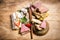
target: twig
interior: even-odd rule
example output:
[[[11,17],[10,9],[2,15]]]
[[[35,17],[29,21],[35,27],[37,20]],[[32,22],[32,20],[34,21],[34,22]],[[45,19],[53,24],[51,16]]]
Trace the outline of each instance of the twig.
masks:
[[[32,24],[32,13],[31,6],[29,9],[29,20],[31,21],[28,21]],[[31,39],[33,39],[32,30],[33,32],[32,27],[32,26],[31,24],[31,28],[29,29],[31,29],[30,33],[31,37]]]

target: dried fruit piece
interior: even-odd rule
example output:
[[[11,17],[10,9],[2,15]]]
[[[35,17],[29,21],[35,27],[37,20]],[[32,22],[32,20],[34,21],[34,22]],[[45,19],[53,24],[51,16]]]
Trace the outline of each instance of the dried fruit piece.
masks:
[[[13,23],[18,27],[19,27],[20,23],[20,21],[16,22]]]
[[[32,26],[30,25],[32,24],[29,23],[25,24],[25,25],[30,28]]]

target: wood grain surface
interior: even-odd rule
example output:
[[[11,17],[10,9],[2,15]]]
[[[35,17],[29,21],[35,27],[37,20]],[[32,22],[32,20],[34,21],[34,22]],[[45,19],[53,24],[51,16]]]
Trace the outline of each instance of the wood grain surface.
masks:
[[[22,36],[19,34],[18,35],[18,30],[16,30],[16,31],[11,29],[11,21],[10,16],[11,14],[25,6],[27,5],[25,4],[28,4],[32,2],[31,0],[4,0],[0,1],[0,40],[3,40],[1,39],[6,40],[31,40],[30,37],[30,33],[27,34]],[[33,34],[33,40],[60,40],[60,0],[38,0],[38,1],[38,2],[42,2],[42,4],[46,6],[49,10],[49,12],[48,10],[49,16],[44,20],[47,20],[49,24],[49,30],[47,34],[43,36],[37,36]],[[33,2],[33,3],[37,1],[37,0],[34,0],[36,1],[33,0]]]

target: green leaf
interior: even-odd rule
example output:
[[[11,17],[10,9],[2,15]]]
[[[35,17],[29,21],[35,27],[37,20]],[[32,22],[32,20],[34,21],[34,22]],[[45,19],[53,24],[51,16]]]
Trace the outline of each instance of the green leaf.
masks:
[[[23,23],[25,23],[27,21],[26,17],[24,17],[19,20]]]

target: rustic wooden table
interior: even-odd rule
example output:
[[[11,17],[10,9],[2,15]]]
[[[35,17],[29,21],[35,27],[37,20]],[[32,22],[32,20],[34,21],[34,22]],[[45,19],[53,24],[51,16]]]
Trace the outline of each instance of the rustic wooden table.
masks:
[[[8,1],[9,0],[2,0],[5,2],[1,2],[0,5],[0,40],[3,40],[1,39],[6,40],[31,40],[30,37],[30,33],[27,34],[22,36],[19,34],[18,35],[18,30],[16,31],[12,30],[11,27],[10,15],[19,9],[23,7],[21,6],[24,6],[28,3],[30,3],[30,1],[23,1],[25,2],[17,0],[16,2],[16,0],[12,0]],[[49,16],[44,20],[47,20],[49,24],[49,30],[47,34],[43,36],[37,36],[33,34],[33,38],[36,40],[60,40],[60,1],[58,0],[41,0],[41,1],[43,4],[44,5],[49,9],[48,13],[49,11]],[[27,38],[27,36],[28,36],[28,37]]]

